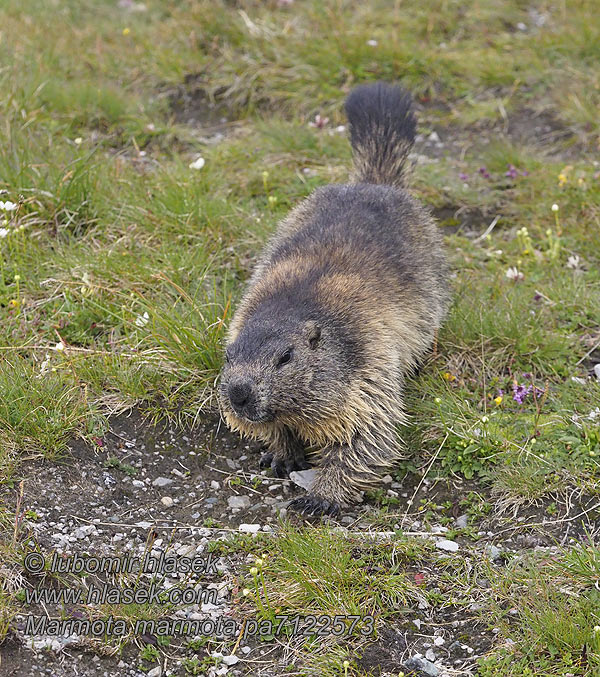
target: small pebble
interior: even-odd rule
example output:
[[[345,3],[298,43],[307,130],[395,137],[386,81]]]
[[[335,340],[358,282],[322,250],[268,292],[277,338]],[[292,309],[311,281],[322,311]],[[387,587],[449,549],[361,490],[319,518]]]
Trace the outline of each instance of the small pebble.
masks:
[[[453,541],[446,539],[441,539],[434,544],[439,549],[450,552],[456,552],[459,548],[459,544]]]

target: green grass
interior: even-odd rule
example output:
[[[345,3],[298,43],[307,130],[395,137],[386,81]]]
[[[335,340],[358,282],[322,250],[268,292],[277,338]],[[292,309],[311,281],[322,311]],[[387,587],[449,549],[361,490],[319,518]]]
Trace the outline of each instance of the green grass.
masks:
[[[439,348],[409,387],[411,457],[408,462],[413,471],[434,459],[433,472],[476,479],[503,509],[555,503],[560,513],[572,492],[597,495],[600,476],[600,418],[592,416],[600,398],[600,382],[589,376],[600,334],[600,168],[594,163],[600,143],[600,29],[593,0],[528,4],[513,0],[451,0],[355,3],[308,0],[281,7],[274,1],[146,3],[147,12],[128,12],[112,3],[7,0],[0,11],[0,199],[19,205],[0,217],[0,348],[0,482],[15,485],[33,455],[56,459],[75,436],[90,439],[105,430],[111,414],[142,403],[155,415],[191,420],[215,408],[214,385],[221,363],[221,340],[261,244],[287,210],[319,185],[348,179],[351,149],[341,132],[343,98],[355,83],[376,79],[400,80],[414,92],[420,111],[419,132],[426,137],[435,129],[445,144],[443,157],[417,163],[413,183],[416,194],[439,213],[455,275],[453,307],[439,339]],[[372,605],[381,612],[413,594],[403,579],[375,578],[367,591],[360,552],[353,558],[329,532],[303,536],[290,532],[270,570],[283,607],[331,611]],[[548,586],[505,631],[521,648],[517,663],[502,648],[486,658],[483,674],[576,674],[583,645],[597,658],[596,638],[575,619],[597,615],[598,599],[573,600]],[[7,583],[0,594],[0,640],[8,627],[13,606]],[[308,586],[297,562],[311,563],[325,547],[331,552]],[[561,134],[552,142],[541,143],[535,124],[548,124]],[[336,571],[353,572],[347,598],[335,597],[341,586]],[[331,674],[339,674],[345,654],[331,647]],[[538,388],[520,403],[512,398],[516,384]],[[209,130],[186,123],[195,109],[206,115]],[[331,118],[323,130],[308,126],[316,114]],[[568,639],[563,644],[550,634],[552,619]],[[188,167],[200,154],[207,162],[200,171]],[[181,109],[186,94],[197,96],[192,109]],[[515,178],[505,176],[509,164],[520,170]],[[499,216],[488,237],[476,238]],[[521,279],[507,278],[508,269],[518,269]],[[524,576],[535,583],[535,565]],[[230,122],[219,128],[221,113]]]
[[[493,619],[508,642],[498,648],[481,663],[481,675],[488,677],[499,675],[595,675],[600,669],[600,594],[596,586],[600,575],[600,552],[596,546],[576,546],[553,557],[540,557],[512,566],[503,574],[494,576],[492,612]]]

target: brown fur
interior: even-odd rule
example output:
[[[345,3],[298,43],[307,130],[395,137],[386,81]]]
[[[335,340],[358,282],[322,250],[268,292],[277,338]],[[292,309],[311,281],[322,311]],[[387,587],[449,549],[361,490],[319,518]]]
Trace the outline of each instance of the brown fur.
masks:
[[[430,216],[403,187],[405,161],[414,137],[414,123],[407,94],[398,88],[377,84],[355,89],[347,104],[354,153],[356,184],[319,188],[287,216],[262,255],[228,331],[228,361],[223,370],[219,392],[223,416],[231,428],[267,444],[272,468],[279,476],[306,466],[304,448],[312,448],[322,471],[308,496],[295,500],[291,507],[306,512],[335,512],[342,505],[353,502],[357,492],[372,485],[403,455],[396,427],[406,422],[402,394],[404,378],[431,346],[448,304],[446,263],[439,234]]]

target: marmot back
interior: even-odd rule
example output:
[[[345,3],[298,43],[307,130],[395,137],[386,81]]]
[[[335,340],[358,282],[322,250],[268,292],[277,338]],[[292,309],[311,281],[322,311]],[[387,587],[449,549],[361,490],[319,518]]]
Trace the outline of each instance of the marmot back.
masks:
[[[313,513],[333,513],[352,501],[359,490],[373,485],[402,455],[397,426],[405,421],[402,393],[404,378],[430,347],[448,306],[447,267],[440,235],[429,213],[404,188],[408,155],[414,141],[416,124],[409,94],[399,87],[378,83],[356,87],[346,101],[355,168],[354,183],[318,188],[283,220],[260,259],[230,326],[219,392],[222,413],[230,427],[267,444],[268,452],[262,459],[279,477],[307,466],[304,447],[318,447],[316,455],[321,471],[310,492],[289,504],[292,509]]]

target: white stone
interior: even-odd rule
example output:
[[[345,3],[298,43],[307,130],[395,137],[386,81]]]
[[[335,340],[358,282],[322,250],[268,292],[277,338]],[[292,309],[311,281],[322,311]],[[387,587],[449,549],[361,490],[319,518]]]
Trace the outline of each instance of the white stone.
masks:
[[[250,507],[251,502],[249,496],[240,495],[242,496],[230,496],[228,499],[228,504],[229,508],[240,509],[246,509]]]
[[[162,487],[167,486],[173,483],[173,480],[168,478],[162,477],[157,477],[152,483],[153,486],[158,487]]]
[[[459,548],[459,544],[453,541],[446,539],[440,539],[442,540],[436,541],[435,546],[439,549],[450,552],[456,552]]]
[[[261,525],[259,524],[240,524],[238,528],[240,532],[247,533],[257,533],[261,530]]]
[[[298,486],[309,492],[318,475],[318,471],[315,469],[307,469],[309,470],[295,471],[291,472],[289,476],[292,481]]]

